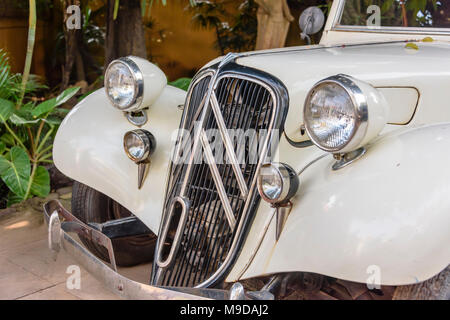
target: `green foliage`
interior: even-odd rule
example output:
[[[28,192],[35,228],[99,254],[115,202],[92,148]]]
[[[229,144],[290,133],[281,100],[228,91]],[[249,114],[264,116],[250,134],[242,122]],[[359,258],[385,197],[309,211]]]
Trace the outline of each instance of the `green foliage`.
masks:
[[[46,168],[42,166],[38,166],[31,185],[31,191],[30,189],[31,194],[35,195],[39,197],[45,197],[49,194],[50,190],[50,178],[49,173]]]
[[[176,80],[168,83],[170,85],[176,87],[185,91],[187,91],[192,80],[191,78],[180,78]]]
[[[33,196],[45,197],[50,191],[50,179],[49,174],[43,164],[52,163],[52,140],[62,117],[66,114],[67,109],[58,108],[78,93],[79,88],[69,88],[56,97],[42,102],[36,96],[41,90],[46,88],[36,76],[30,76],[25,87],[23,102],[20,95],[22,76],[18,74],[11,74],[7,56],[5,52],[0,49],[0,160],[0,178],[9,190],[7,203],[10,205],[27,199]]]
[[[13,193],[18,196],[24,199],[27,192],[27,188],[30,178],[31,167],[30,160],[26,152],[23,148],[15,146],[11,148],[10,152],[5,155],[0,157],[0,176],[4,182]]]
[[[78,87],[72,87],[74,88],[69,88],[67,89],[58,96],[55,98],[53,98],[42,103],[32,110],[31,113],[34,118],[36,118],[45,114],[47,114],[52,111],[57,107],[63,104],[69,100],[71,98],[78,92],[80,88]]]
[[[217,39],[216,45],[222,55],[229,51],[246,51],[253,50],[256,42],[257,28],[257,23],[256,12],[258,7],[255,0],[244,0],[239,7],[237,14],[232,14],[228,12],[220,1],[214,2],[210,1],[198,2],[189,9],[194,12],[192,20],[195,26],[202,28],[215,30]]]

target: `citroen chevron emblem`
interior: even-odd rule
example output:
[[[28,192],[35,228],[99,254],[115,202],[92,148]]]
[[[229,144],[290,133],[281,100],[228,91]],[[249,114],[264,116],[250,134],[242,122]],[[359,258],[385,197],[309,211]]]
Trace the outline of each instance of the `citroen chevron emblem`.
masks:
[[[218,100],[214,92],[217,76],[221,67],[234,60],[239,56],[237,54],[231,53],[225,56],[211,80],[206,95],[206,99],[203,99],[202,112],[200,120],[200,125],[201,129],[197,132],[194,138],[194,143],[187,170],[181,190],[180,196],[184,197],[185,195],[187,182],[192,171],[192,163],[200,149],[200,144],[204,153],[221,201],[223,205],[224,211],[230,228],[235,229],[236,221],[232,208],[224,187],[217,165],[214,160],[214,156],[205,131],[203,128],[211,107],[215,119],[218,126],[221,137],[224,143],[226,153],[230,160],[232,168],[239,186],[241,196],[245,198],[248,194],[248,189],[234,150],[232,141],[228,133]]]

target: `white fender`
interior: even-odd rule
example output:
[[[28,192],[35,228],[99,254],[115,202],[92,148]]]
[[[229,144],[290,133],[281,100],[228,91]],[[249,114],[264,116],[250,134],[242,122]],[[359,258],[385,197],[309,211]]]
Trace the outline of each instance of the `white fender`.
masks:
[[[127,121],[123,112],[114,108],[110,103],[103,88],[90,95],[80,102],[66,117],[60,127],[55,138],[53,152],[55,165],[63,173],[73,179],[89,186],[107,195],[128,209],[147,225],[154,233],[158,232],[165,192],[166,178],[173,142],[171,138],[173,133],[179,126],[182,112],[177,106],[183,104],[186,96],[186,92],[171,86],[166,86],[160,96],[147,112],[148,121],[142,128],[147,130],[155,136],[157,143],[157,147],[151,158],[150,170],[142,188],[138,190],[137,183],[138,168],[136,164],[127,157],[123,148],[123,137],[126,132],[138,128]]]
[[[334,160],[330,154],[322,158],[300,174],[300,190],[293,200],[293,207],[279,240],[275,240],[275,219],[273,210],[265,203],[261,204],[243,250],[227,281],[277,273],[298,271],[312,272],[346,280],[364,283],[374,281],[384,285],[405,285],[427,280],[447,267],[450,262],[450,124],[438,124],[386,133],[369,147],[365,156],[352,164],[337,171],[331,171]],[[284,144],[280,149],[280,160],[289,164],[299,171],[305,166],[304,160]]]

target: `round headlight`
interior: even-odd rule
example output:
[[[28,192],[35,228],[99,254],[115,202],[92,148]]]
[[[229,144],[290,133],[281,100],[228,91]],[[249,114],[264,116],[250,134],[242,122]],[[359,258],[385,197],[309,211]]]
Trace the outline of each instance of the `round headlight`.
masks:
[[[309,92],[305,102],[304,111],[304,120],[306,130],[313,143],[323,150],[334,153],[343,153],[355,150],[378,134],[385,124],[388,113],[388,105],[381,93],[370,85],[346,75],[336,75],[318,82]],[[371,120],[369,124],[369,112]]]
[[[149,132],[141,129],[131,131],[127,132],[124,137],[124,148],[127,155],[132,161],[139,162],[146,161],[154,151],[156,147],[156,141],[153,135]]]
[[[143,93],[143,76],[139,68],[135,62],[128,58],[120,58],[120,59],[113,61],[108,67],[105,74],[105,87],[107,95],[113,106],[123,111],[131,111],[139,109],[142,103]]]
[[[280,163],[271,163],[262,165],[258,177],[258,190],[261,197],[267,202],[274,204],[281,204],[286,203],[294,196],[298,189],[299,182],[297,173],[288,165]]]

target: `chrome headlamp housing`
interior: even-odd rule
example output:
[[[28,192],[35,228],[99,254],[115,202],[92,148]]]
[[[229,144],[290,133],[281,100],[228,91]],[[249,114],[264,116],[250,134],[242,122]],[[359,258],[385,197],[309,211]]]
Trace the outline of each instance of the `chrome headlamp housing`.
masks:
[[[322,80],[315,84],[308,94],[305,102],[303,115],[306,130],[312,142],[321,149],[333,153],[344,153],[356,150],[378,134],[387,122],[388,110],[388,105],[385,99],[379,91],[370,85],[346,75],[337,75]]]
[[[258,192],[265,201],[274,205],[281,205],[289,202],[289,201],[297,192],[299,185],[298,175],[293,168],[286,164],[280,163],[269,163],[261,166],[257,181]]]
[[[113,106],[122,111],[133,111],[138,109],[142,105],[144,86],[143,79],[143,75],[136,63],[128,57],[124,57],[113,61],[108,67],[105,74],[105,88],[108,97]]]
[[[148,107],[155,102],[160,95],[167,83],[167,79],[164,74],[157,66],[142,58],[132,56],[128,56],[112,61],[109,65],[105,73],[104,84],[107,96],[114,107],[125,112],[134,112],[142,109]]]
[[[124,142],[123,140],[124,148],[125,152],[130,159],[137,163],[144,162],[148,160],[150,156],[154,151],[156,147],[156,140],[153,135],[149,132],[145,130],[141,129],[129,131],[124,135]]]

